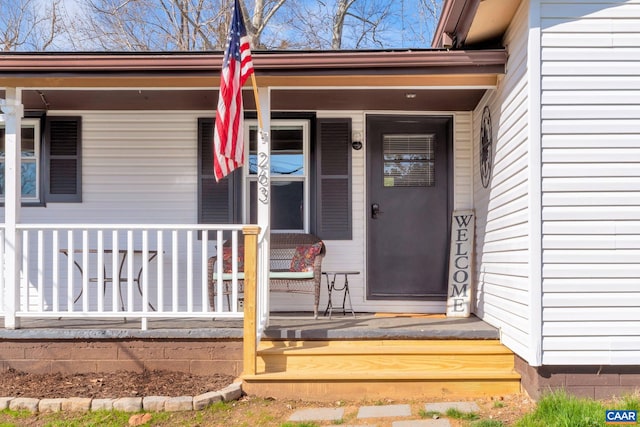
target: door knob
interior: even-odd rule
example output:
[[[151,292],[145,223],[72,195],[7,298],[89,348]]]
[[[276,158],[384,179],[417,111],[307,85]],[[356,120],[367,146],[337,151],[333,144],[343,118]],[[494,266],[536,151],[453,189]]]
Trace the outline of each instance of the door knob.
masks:
[[[380,207],[378,203],[373,203],[371,206],[371,215],[372,219],[377,219],[379,214],[383,213],[384,212],[380,211]]]

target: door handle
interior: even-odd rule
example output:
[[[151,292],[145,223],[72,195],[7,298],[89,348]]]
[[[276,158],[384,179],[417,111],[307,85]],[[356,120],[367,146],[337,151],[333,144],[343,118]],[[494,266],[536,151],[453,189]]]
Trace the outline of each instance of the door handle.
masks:
[[[380,211],[380,207],[378,203],[373,203],[371,206],[371,215],[372,219],[377,219],[379,214],[383,213],[383,211]]]

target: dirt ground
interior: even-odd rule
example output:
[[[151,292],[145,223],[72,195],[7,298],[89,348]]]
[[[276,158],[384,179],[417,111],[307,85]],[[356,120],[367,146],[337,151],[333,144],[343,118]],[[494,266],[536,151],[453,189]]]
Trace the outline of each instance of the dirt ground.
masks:
[[[26,374],[14,371],[0,373],[0,396],[32,397],[37,398],[76,397],[108,398],[119,397],[141,397],[154,395],[173,396],[196,395],[204,392],[218,390],[233,382],[234,376],[196,376],[184,373],[161,371],[151,371],[142,373],[124,372],[66,375],[57,374],[45,375]],[[238,401],[199,411],[171,413],[161,416],[155,415],[148,425],[157,426],[243,426],[252,427],[256,426],[275,427],[282,425],[295,410],[313,407],[342,407],[346,410],[343,424],[354,424],[359,407],[365,405],[396,404],[411,404],[414,416],[406,419],[416,419],[427,400],[390,400],[371,402],[355,400],[351,401],[319,402],[292,400],[263,399],[250,396],[245,396]],[[507,395],[474,400],[481,408],[479,414],[482,418],[502,421],[506,426],[512,425],[515,421],[534,408],[535,403],[523,395]],[[80,416],[75,414],[36,415],[18,420],[0,414],[0,425],[10,424],[29,426],[51,425],[51,417],[68,420]],[[391,421],[383,419],[368,419],[367,423],[380,427],[391,426]],[[465,426],[469,423],[451,420],[452,426]],[[329,421],[317,425],[332,425]]]

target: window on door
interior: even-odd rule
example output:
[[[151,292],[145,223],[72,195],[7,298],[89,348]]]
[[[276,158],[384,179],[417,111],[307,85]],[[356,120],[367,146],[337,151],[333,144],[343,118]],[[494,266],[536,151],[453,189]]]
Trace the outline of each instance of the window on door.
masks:
[[[383,166],[384,187],[435,187],[435,143],[436,139],[434,134],[419,135],[385,134],[383,138],[384,161]]]
[[[270,196],[271,200],[271,228],[275,231],[301,231],[308,232],[310,219],[309,210],[309,178],[310,174],[309,159],[310,146],[309,139],[309,120],[273,120],[271,124],[270,141],[271,145],[270,166],[271,188]],[[257,223],[257,192],[258,171],[259,167],[257,154],[258,142],[258,123],[246,121],[245,134],[249,136],[248,168],[244,168],[243,177],[244,222]]]

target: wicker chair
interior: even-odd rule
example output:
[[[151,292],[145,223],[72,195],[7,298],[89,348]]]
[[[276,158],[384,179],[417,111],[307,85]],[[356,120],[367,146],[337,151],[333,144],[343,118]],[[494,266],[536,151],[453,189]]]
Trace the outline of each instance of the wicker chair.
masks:
[[[314,318],[318,319],[318,310],[321,286],[322,269],[321,265],[326,252],[326,248],[321,239],[311,234],[297,233],[272,233],[270,237],[270,291],[305,294],[314,294],[314,304],[313,308]],[[290,271],[290,266],[298,248],[313,245],[319,243],[321,246],[320,253],[313,258],[313,274],[307,273],[296,273]],[[208,259],[208,285],[210,306],[214,309],[217,290],[215,277],[217,256]],[[232,287],[232,282],[225,275],[223,283],[223,293],[229,306]],[[244,292],[243,272],[238,272],[238,292]],[[238,245],[238,251],[243,250],[241,236]],[[231,242],[227,241],[224,246],[229,247]]]

